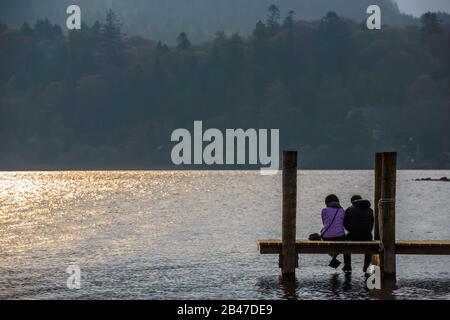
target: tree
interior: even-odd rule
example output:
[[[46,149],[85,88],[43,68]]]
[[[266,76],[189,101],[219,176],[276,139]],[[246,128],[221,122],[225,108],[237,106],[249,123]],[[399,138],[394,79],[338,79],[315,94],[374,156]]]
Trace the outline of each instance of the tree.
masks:
[[[101,27],[101,37],[103,53],[106,58],[107,62],[113,62],[117,63],[122,61],[123,57],[123,35],[121,31],[121,24],[115,13],[111,9],[107,11],[107,12],[104,24]]]
[[[0,33],[2,33],[6,30],[8,29],[7,25],[1,21],[0,22]]]
[[[191,47],[191,43],[186,33],[185,32],[181,32],[177,39],[177,48],[180,50],[189,50]]]
[[[288,14],[283,23],[283,28],[285,31],[285,37],[283,43],[280,45],[281,55],[283,57],[281,63],[282,72],[287,80],[287,82],[293,83],[292,79],[294,79],[295,75],[298,71],[296,67],[296,61],[301,60],[295,52],[294,37],[295,21],[294,23],[295,16],[295,12],[291,10]]]
[[[96,22],[92,25],[91,29],[92,33],[96,35],[100,35],[102,27],[100,22],[98,21],[94,21]]]
[[[44,19],[46,20],[38,20],[35,25],[33,35],[38,39],[49,39],[53,37],[54,33],[54,29],[52,25],[48,19]]]
[[[98,43],[99,37],[93,31],[84,21],[81,26],[81,30],[69,30],[68,35],[68,46],[70,55],[69,66],[70,75],[76,79],[80,78],[82,76],[91,74],[95,69],[95,55],[98,51]]]
[[[223,31],[218,31],[215,36],[214,40],[213,41],[213,45],[209,56],[209,60],[208,62],[212,69],[213,68],[217,68],[221,69],[223,67],[224,53],[228,44],[229,41],[225,32]]]
[[[218,31],[215,35],[214,41],[213,42],[215,47],[219,48],[223,48],[227,41],[227,36],[225,32],[226,31],[220,30],[222,31]]]
[[[55,37],[61,37],[63,35],[62,30],[59,26],[55,24],[52,29],[52,35]]]
[[[31,28],[27,22],[24,22],[21,28],[21,33],[26,36],[32,36],[33,32],[32,28]]]
[[[278,7],[274,4],[272,4],[268,9],[267,20],[266,25],[267,23],[267,28],[268,28],[272,35],[278,30],[280,26],[279,22],[280,16],[280,11]]]
[[[320,31],[324,34],[333,35],[331,36],[338,34],[341,28],[342,22],[342,21],[335,11],[331,11],[327,13],[325,17],[321,19],[320,26]]]
[[[427,12],[421,16],[421,25],[422,23],[421,31],[422,37],[425,38],[435,34],[442,34],[443,32],[439,21],[437,17],[436,13]]]
[[[318,39],[321,43],[318,47],[320,54],[319,58],[323,61],[323,66],[327,68],[332,72],[344,72],[349,70],[347,63],[350,59],[352,54],[351,45],[350,30],[345,20],[341,18],[334,12],[328,12],[325,17],[321,21],[319,27]]]
[[[116,14],[111,9],[109,10],[108,10],[106,15],[105,22],[102,27],[102,31],[104,36],[108,37],[117,41],[122,40],[121,25],[121,24]]]
[[[253,33],[253,35],[256,41],[258,41],[265,40],[267,37],[267,30],[265,25],[260,19],[256,24]]]
[[[161,41],[158,41],[155,52],[157,57],[161,56],[169,52],[169,49],[167,45],[162,43]]]
[[[288,12],[288,14],[285,19],[283,23],[283,28],[285,28],[289,30],[291,30],[294,26],[295,15],[295,11],[292,10]]]
[[[253,44],[253,59],[257,64],[261,65],[265,62],[267,54],[267,47],[269,46],[268,35],[268,31],[265,25],[262,21],[258,21],[253,32],[254,39]]]
[[[242,68],[245,62],[244,51],[244,44],[242,38],[239,34],[240,33],[234,33],[231,38],[228,45],[229,57],[231,64],[236,67]]]

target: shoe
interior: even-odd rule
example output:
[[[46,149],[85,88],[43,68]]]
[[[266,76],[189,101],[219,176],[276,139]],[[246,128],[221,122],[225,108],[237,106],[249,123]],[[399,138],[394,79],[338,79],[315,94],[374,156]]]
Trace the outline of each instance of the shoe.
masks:
[[[329,267],[336,269],[338,268],[341,263],[340,261],[334,258],[334,259],[331,260],[329,264]]]

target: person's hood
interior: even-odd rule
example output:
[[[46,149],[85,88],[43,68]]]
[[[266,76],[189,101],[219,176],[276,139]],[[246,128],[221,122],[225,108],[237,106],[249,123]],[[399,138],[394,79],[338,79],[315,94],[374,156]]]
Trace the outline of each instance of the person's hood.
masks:
[[[333,208],[341,208],[341,206],[339,202],[331,202],[328,206],[328,207]]]
[[[357,207],[361,208],[366,209],[371,207],[371,204],[369,200],[366,200],[362,199],[360,200],[354,201],[353,204],[356,208]]]

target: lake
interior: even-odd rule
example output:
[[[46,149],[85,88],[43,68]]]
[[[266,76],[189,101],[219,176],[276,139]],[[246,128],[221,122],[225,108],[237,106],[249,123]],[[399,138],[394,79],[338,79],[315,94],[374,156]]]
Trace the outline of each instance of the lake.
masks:
[[[361,255],[353,255],[353,273],[350,277],[328,267],[329,256],[323,255],[301,255],[296,288],[288,287],[279,281],[278,256],[259,255],[256,250],[256,239],[281,238],[281,175],[263,176],[257,171],[55,171],[51,172],[0,172],[0,298],[21,299],[450,299],[450,256],[397,256],[398,288],[388,292],[368,291],[365,286]],[[397,181],[397,239],[450,239],[450,183],[440,182],[412,181],[416,178],[450,176],[448,171],[399,171]],[[297,238],[307,238],[309,234],[320,230],[323,199],[328,193],[336,193],[345,207],[349,205],[349,198],[356,193],[373,201],[373,171],[299,171]],[[66,284],[69,276],[65,269],[73,264],[81,268],[81,289],[69,289]]]

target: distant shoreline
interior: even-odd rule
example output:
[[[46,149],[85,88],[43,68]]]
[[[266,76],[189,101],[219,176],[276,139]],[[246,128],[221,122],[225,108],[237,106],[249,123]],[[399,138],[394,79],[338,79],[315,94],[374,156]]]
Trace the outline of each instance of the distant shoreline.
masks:
[[[106,171],[215,171],[213,172],[222,171],[254,171],[259,172],[260,168],[209,168],[201,167],[203,168],[187,167],[164,167],[159,167],[64,167],[50,168],[44,167],[18,168],[0,168],[0,172],[63,172]],[[360,168],[356,169],[348,168],[304,168],[306,169],[299,168],[299,171],[370,171],[374,168]],[[399,168],[399,171],[450,171],[450,168]],[[434,178],[428,177],[414,179],[417,181],[449,181],[450,179],[442,180],[443,177],[436,177]]]

